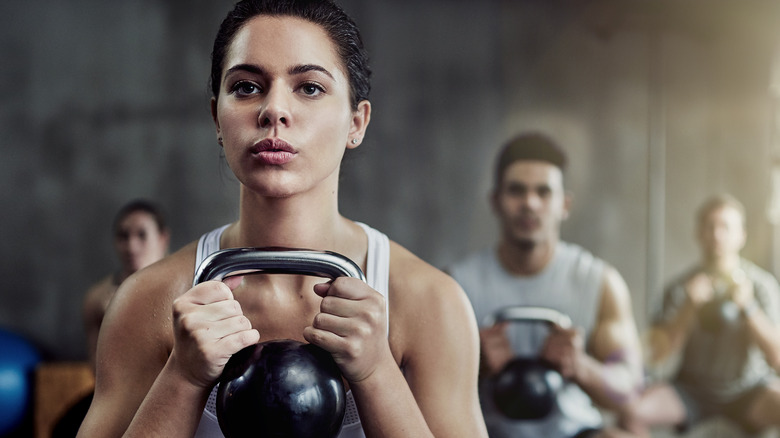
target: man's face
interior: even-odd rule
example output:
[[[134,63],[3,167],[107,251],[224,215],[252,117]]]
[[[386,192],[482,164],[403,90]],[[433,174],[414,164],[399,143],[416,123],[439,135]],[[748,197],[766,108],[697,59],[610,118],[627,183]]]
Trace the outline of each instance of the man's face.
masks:
[[[724,206],[709,212],[703,219],[699,227],[699,241],[704,257],[709,260],[730,256],[738,255],[744,246],[746,237],[742,215],[739,211],[732,207],[728,206]]]
[[[511,164],[505,169],[502,181],[494,194],[493,204],[502,226],[504,238],[523,245],[533,245],[557,239],[561,222],[568,216],[568,200],[564,192],[561,170],[554,165],[543,161],[520,160]]]

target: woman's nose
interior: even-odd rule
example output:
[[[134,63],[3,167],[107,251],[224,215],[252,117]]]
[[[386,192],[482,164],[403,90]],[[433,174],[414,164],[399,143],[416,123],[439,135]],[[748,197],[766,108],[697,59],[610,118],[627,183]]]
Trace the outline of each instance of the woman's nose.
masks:
[[[290,120],[289,103],[287,99],[287,95],[279,86],[274,89],[270,90],[264,102],[258,117],[259,124],[263,128],[268,128],[280,125],[283,126],[289,126]]]

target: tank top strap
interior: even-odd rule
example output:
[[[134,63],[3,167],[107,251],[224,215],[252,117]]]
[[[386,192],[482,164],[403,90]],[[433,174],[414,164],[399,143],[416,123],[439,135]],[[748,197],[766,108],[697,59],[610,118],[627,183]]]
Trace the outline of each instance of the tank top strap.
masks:
[[[366,267],[366,274],[367,284],[387,298],[389,290],[389,273],[390,251],[389,239],[386,235],[375,229],[361,222],[355,222],[364,229],[368,238],[368,245]],[[386,298],[386,314],[389,315],[389,300]],[[388,322],[387,330],[389,331],[389,318],[387,318]]]
[[[221,236],[225,229],[231,224],[226,224],[207,233],[202,235],[199,240],[196,251],[195,268],[197,269],[202,261],[211,254],[221,249],[220,244]]]
[[[389,287],[389,263],[390,257],[389,244],[389,240],[387,236],[379,231],[359,222],[356,223],[363,228],[368,238],[368,243],[366,267],[367,284],[386,297]]]

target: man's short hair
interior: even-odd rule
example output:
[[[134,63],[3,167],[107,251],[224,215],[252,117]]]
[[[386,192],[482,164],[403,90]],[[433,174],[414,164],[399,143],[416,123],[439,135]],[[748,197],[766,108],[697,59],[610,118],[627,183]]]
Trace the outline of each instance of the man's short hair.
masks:
[[[122,206],[115,216],[112,229],[115,234],[118,230],[119,226],[122,221],[131,214],[137,212],[143,212],[153,216],[159,231],[164,232],[167,230],[167,225],[165,216],[160,206],[154,202],[144,199],[135,199]]]
[[[699,230],[703,226],[708,216],[714,211],[727,207],[733,208],[735,210],[740,214],[744,227],[745,225],[746,214],[744,205],[735,197],[729,194],[723,193],[708,198],[698,209],[696,217],[696,224]]]
[[[567,157],[565,152],[559,145],[543,134],[534,132],[519,135],[506,142],[498,156],[495,172],[495,188],[498,189],[501,185],[505,170],[512,164],[517,161],[523,160],[532,161],[541,161],[549,163],[564,171],[567,164]]]

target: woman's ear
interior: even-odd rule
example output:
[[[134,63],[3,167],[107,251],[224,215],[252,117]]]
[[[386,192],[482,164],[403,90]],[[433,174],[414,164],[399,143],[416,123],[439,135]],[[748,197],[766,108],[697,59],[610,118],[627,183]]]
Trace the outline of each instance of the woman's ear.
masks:
[[[215,124],[217,137],[217,140],[220,146],[222,146],[222,136],[218,118],[217,109],[217,98],[212,97],[210,101],[210,106],[211,110],[212,118]]]
[[[347,148],[352,149],[358,147],[362,142],[368,125],[370,121],[371,111],[371,103],[367,100],[363,100],[358,103],[357,109],[353,113],[351,126],[347,140]]]

